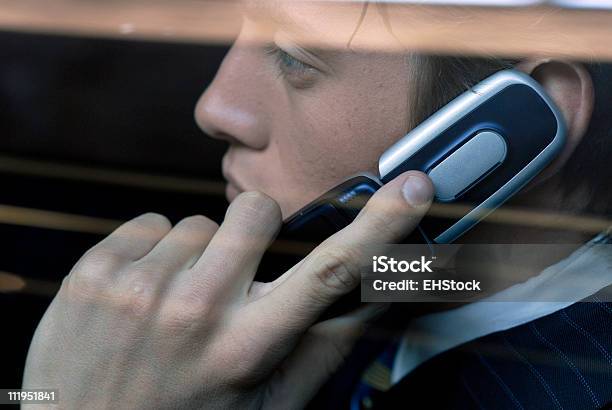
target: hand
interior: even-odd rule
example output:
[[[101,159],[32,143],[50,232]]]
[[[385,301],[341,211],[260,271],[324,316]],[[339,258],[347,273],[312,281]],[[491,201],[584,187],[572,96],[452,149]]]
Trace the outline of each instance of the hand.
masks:
[[[303,407],[344,359],[370,319],[377,315],[380,306],[370,305],[348,315],[317,323],[318,316],[335,301],[361,283],[359,267],[368,262],[365,250],[368,246],[396,241],[413,230],[430,205],[433,188],[428,178],[420,173],[409,171],[378,191],[353,223],[327,240],[297,265],[270,284],[253,282],[259,261],[282,224],[277,203],[260,193],[241,194],[231,205],[221,227],[202,216],[187,218],[174,227],[161,215],[147,214],[128,222],[84,255],[65,279],[59,292],[41,321],[29,350],[23,388],[58,388],[61,408],[204,408],[209,409],[272,408],[287,409]]]

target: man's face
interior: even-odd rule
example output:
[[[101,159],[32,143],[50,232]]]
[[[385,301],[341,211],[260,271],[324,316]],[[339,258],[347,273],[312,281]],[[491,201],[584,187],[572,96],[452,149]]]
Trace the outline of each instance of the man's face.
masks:
[[[397,139],[406,133],[408,121],[409,64],[405,54],[366,51],[363,41],[374,36],[395,42],[377,8],[370,6],[358,31],[362,7],[327,4],[323,2],[278,1],[252,1],[245,4],[245,15],[242,30],[225,59],[214,81],[202,96],[196,108],[196,121],[208,135],[229,141],[230,147],[223,160],[223,172],[228,181],[227,196],[230,201],[242,191],[259,190],[276,199],[286,217],[347,177],[361,171],[376,171],[378,156]]]

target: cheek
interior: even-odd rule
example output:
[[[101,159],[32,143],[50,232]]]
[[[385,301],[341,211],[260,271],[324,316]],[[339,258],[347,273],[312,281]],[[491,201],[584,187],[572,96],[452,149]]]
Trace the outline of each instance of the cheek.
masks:
[[[272,141],[276,148],[278,161],[283,174],[282,183],[284,193],[280,193],[283,211],[293,212],[350,176],[359,172],[367,171],[377,174],[377,163],[380,156],[391,144],[406,133],[407,111],[405,93],[390,91],[386,87],[374,86],[359,92],[340,92],[330,95],[328,99],[318,98],[316,103],[306,104],[307,100],[294,109],[300,116],[293,116],[290,127],[282,127],[286,133]]]

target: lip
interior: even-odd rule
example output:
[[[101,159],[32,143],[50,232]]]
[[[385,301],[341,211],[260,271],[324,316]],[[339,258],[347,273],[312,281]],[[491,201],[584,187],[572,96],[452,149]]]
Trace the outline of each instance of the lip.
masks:
[[[243,192],[246,192],[242,185],[236,179],[236,178],[228,172],[224,166],[222,173],[224,178],[227,182],[226,191],[226,197],[230,202],[236,197]]]

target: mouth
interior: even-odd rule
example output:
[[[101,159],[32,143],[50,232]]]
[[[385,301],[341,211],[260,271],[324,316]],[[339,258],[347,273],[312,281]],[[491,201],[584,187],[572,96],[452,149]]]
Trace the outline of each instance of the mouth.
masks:
[[[227,183],[225,191],[226,197],[230,203],[239,195],[245,191],[241,184],[237,182],[234,177],[224,170],[223,172],[223,176]]]

